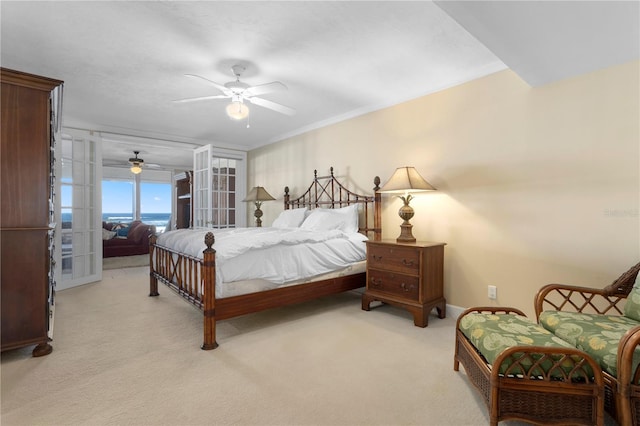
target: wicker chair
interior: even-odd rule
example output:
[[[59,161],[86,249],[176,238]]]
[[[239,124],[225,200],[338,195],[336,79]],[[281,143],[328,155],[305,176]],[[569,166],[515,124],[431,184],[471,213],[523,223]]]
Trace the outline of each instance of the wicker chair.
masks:
[[[539,319],[541,313],[546,310],[568,311],[595,314],[618,315],[623,315],[625,302],[634,285],[640,269],[640,262],[623,274],[609,285],[601,289],[559,284],[550,284],[541,288],[535,298],[535,309],[536,319]],[[640,346],[640,325],[628,331],[622,338],[618,347],[617,378],[603,371],[603,376],[605,384],[605,409],[622,425],[640,425],[640,368],[632,372],[632,363],[634,351]]]

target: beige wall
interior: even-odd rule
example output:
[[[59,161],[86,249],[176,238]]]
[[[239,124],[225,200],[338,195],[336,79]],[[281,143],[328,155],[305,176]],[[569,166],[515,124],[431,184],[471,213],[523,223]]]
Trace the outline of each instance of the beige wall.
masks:
[[[248,186],[262,185],[279,200],[263,204],[264,224],[268,226],[282,209],[282,188],[289,184],[293,194],[300,194],[312,180],[314,168],[326,175],[330,166],[355,191],[371,191],[373,177],[378,174],[384,183],[398,166],[413,165],[439,191],[420,195],[411,203],[417,213],[412,221],[414,234],[418,239],[446,242],[445,273],[445,294],[449,304],[461,307],[484,305],[513,305],[532,315],[534,294],[541,285],[552,282],[605,286],[640,259],[639,193],[640,127],[640,62],[634,62],[533,89],[509,69],[456,87],[320,129],[248,152]],[[383,199],[383,237],[397,238],[401,221],[397,214],[402,201],[386,195]],[[487,285],[497,285],[498,301],[487,300]]]

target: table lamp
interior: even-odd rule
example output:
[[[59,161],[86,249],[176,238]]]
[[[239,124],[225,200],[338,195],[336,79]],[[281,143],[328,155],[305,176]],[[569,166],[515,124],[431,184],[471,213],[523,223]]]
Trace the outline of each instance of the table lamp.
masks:
[[[266,201],[275,200],[262,186],[257,186],[252,188],[243,201],[246,202],[254,201],[256,209],[254,213],[256,220],[256,226],[261,228],[262,222],[261,218],[263,214],[260,208],[263,202]]]
[[[405,166],[398,168],[387,182],[380,188],[379,193],[405,194],[398,197],[403,200],[404,204],[400,209],[398,213],[403,220],[401,227],[401,235],[395,240],[400,243],[414,243],[416,240],[412,233],[412,226],[409,221],[414,215],[414,210],[409,204],[413,197],[412,193],[437,190],[433,186],[426,181],[417,171],[414,167]]]

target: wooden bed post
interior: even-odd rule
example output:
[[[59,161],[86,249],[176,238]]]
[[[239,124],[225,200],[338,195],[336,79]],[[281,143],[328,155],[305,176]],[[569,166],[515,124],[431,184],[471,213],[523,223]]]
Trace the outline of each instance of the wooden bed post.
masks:
[[[290,198],[289,191],[289,187],[287,186],[285,186],[284,191],[285,192],[284,197],[284,209],[287,210],[290,208],[289,204]]]
[[[374,192],[374,241],[380,241],[382,236],[381,221],[381,210],[382,206],[381,204],[380,184],[380,179],[378,175],[374,179],[374,183],[375,187],[373,188]]]
[[[157,239],[157,235],[153,234],[149,238],[149,242],[150,246],[149,251],[149,256],[150,278],[150,297],[159,295],[158,288],[158,281],[154,273],[154,250]]]
[[[215,257],[216,250],[212,248],[215,240],[212,232],[208,232],[205,236],[204,242],[207,247],[203,252],[203,265],[202,269],[203,285],[203,302],[204,324],[204,340],[201,349],[206,350],[210,350],[215,349],[218,345],[216,341],[215,297],[215,278],[216,274]]]

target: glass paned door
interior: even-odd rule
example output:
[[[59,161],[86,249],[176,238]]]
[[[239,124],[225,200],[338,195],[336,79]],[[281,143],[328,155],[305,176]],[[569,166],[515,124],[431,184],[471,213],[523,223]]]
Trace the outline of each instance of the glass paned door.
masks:
[[[60,178],[57,182],[60,196],[56,208],[60,213],[56,232],[60,237],[60,250],[61,281],[58,288],[62,289],[100,280],[102,276],[102,249],[100,195],[101,156],[99,139],[87,132],[65,132],[56,147]]]
[[[246,196],[246,152],[214,148],[210,144],[194,150],[193,191],[192,197],[193,207],[193,227],[230,228],[246,226],[246,205],[241,200]]]
[[[212,223],[211,185],[212,181],[212,164],[211,145],[207,145],[194,150],[193,187],[193,227],[211,227]]]
[[[213,179],[212,190],[212,226],[215,228],[232,228],[236,226],[236,182],[237,162],[235,159],[223,158],[213,158],[212,162],[213,164],[212,175]]]

